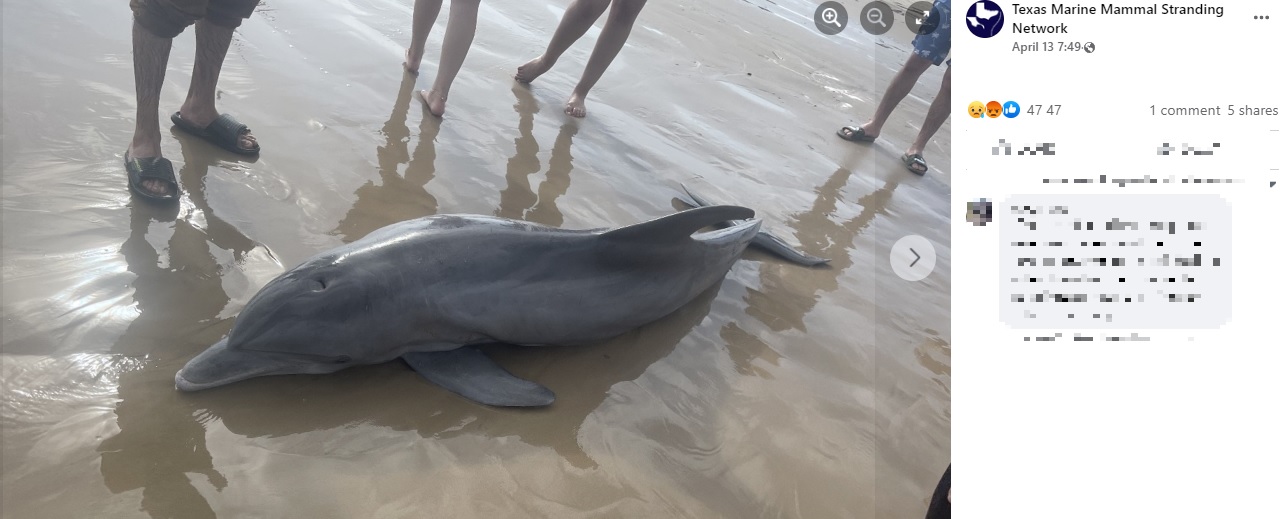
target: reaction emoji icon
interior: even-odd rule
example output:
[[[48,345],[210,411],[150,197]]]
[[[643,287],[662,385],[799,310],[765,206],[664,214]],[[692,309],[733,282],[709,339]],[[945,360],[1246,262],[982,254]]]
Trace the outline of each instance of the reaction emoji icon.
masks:
[[[1003,108],[999,102],[995,101],[990,101],[985,105],[986,111],[986,116],[990,118],[1000,118]]]
[[[1014,101],[1008,101],[1003,104],[1003,115],[1008,118],[1014,118],[1018,116],[1020,111],[1020,106]]]
[[[983,118],[985,110],[984,104],[979,101],[974,101],[969,104],[967,111],[969,115],[974,118]]]

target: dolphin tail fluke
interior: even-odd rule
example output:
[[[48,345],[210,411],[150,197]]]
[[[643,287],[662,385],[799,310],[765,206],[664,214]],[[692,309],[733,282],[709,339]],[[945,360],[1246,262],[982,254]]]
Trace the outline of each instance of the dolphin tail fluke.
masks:
[[[807,254],[790,245],[779,237],[767,231],[763,230],[758,232],[752,240],[751,245],[758,247],[791,262],[807,266],[814,266],[829,263],[828,259],[821,258]],[[695,193],[687,185],[681,184],[686,197],[678,197],[685,203],[698,208],[719,207],[707,199]],[[743,222],[732,219],[722,222],[723,225],[735,225]]]

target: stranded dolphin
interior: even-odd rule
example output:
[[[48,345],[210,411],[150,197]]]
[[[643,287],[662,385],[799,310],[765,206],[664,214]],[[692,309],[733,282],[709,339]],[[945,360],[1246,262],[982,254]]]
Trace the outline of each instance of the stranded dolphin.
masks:
[[[496,342],[527,346],[582,344],[612,338],[670,314],[722,279],[749,244],[754,242],[801,264],[814,265],[827,261],[798,252],[762,230],[751,209],[726,205],[700,207],[619,229],[568,230],[494,217],[466,215],[430,216],[386,226],[361,239],[313,257],[266,284],[246,305],[227,336],[187,363],[174,377],[178,390],[198,391],[264,375],[330,373],[356,365],[375,364],[401,358],[426,379],[473,401],[496,406],[540,406],[552,404],[555,395],[542,385],[513,376],[472,346]],[[711,226],[723,226],[719,231],[697,232]]]

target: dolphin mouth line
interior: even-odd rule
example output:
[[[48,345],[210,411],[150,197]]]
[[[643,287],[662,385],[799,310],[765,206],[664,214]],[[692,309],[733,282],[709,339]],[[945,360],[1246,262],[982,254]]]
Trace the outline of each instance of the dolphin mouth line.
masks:
[[[175,385],[178,390],[186,392],[194,392],[230,384],[251,378],[262,376],[273,375],[279,373],[282,369],[271,369],[237,374],[227,378],[210,382],[192,382],[183,376],[185,369],[177,372],[175,376]]]

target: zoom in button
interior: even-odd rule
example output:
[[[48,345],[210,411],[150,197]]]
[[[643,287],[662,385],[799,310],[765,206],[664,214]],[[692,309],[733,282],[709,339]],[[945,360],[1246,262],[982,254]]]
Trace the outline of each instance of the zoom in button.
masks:
[[[819,4],[814,14],[814,22],[818,30],[822,33],[828,35],[836,35],[846,28],[848,21],[848,14],[844,6],[838,2],[834,1],[830,1]]]

